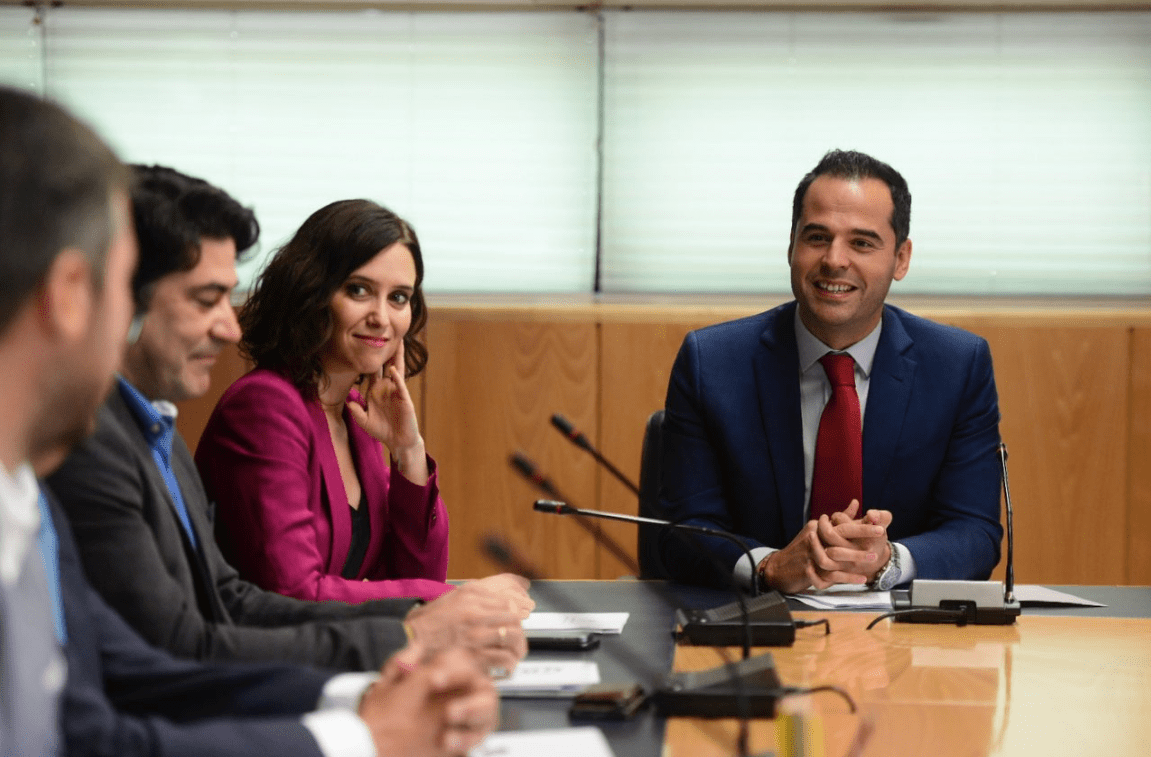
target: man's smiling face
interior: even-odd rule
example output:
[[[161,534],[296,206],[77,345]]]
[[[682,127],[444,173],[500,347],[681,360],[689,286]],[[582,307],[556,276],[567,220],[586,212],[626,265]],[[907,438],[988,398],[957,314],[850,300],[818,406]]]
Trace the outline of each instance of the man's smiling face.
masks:
[[[801,214],[793,231],[789,254],[792,290],[798,302],[798,312],[808,330],[831,348],[843,349],[863,339],[880,321],[883,305],[892,281],[902,279],[909,269],[912,241],[906,240],[897,248],[891,222],[893,203],[887,184],[878,179],[849,180],[825,175],[816,178],[807,189]]]

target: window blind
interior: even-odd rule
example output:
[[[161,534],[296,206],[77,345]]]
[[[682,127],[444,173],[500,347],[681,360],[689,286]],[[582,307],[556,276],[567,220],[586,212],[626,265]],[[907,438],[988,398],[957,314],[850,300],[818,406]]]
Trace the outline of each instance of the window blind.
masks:
[[[890,163],[908,178],[913,197],[911,234],[914,249],[910,274],[893,292],[1025,294],[1131,294],[1151,292],[1151,15],[1144,13],[962,14],[613,12],[608,14],[605,86],[604,290],[613,291],[788,291],[787,248],[794,186],[829,148],[860,149]]]
[[[216,183],[256,210],[263,227],[262,250],[240,271],[248,279],[310,213],[332,200],[363,196],[375,199],[411,221],[422,239],[429,291],[587,291],[594,269],[596,36],[591,18],[577,13],[302,13],[62,9],[47,12],[45,90],[92,121],[130,161],[168,164]]]

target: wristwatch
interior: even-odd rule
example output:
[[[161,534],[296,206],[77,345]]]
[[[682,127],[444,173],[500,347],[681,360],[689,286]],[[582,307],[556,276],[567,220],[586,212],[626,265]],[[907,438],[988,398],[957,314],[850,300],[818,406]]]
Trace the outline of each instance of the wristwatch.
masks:
[[[895,549],[893,544],[889,541],[890,558],[886,564],[877,574],[874,580],[867,585],[872,591],[890,591],[897,583],[901,575],[899,559],[899,552]]]

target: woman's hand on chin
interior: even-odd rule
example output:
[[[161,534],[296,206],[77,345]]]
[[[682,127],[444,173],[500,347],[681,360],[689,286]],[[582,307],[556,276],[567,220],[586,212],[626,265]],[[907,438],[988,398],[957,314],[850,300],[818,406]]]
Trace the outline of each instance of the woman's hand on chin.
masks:
[[[404,379],[403,345],[402,341],[396,355],[384,365],[380,373],[369,376],[363,389],[364,405],[352,401],[348,405],[350,414],[358,425],[389,449],[393,466],[408,480],[421,486],[426,484],[429,475],[424,441],[420,433],[415,409]]]

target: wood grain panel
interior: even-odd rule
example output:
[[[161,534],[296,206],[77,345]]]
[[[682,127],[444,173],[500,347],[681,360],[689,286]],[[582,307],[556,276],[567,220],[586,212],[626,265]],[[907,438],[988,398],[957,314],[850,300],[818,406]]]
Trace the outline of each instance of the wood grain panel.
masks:
[[[508,466],[508,455],[518,448],[529,454],[577,504],[596,502],[597,473],[593,461],[562,440],[548,425],[552,412],[563,412],[595,439],[597,390],[595,325],[590,323],[509,322],[448,318],[432,313],[428,344],[431,357],[425,387],[426,420],[424,431],[428,449],[440,464],[440,486],[451,520],[450,578],[472,578],[496,572],[492,563],[482,554],[478,541],[488,531],[504,534],[533,560],[545,576],[560,578],[596,577],[596,548],[573,521],[533,512],[530,505],[539,495]]]
[[[663,407],[672,364],[685,335],[691,330],[707,324],[659,323],[627,323],[605,322],[600,327],[602,364],[600,371],[602,388],[599,447],[603,453],[633,481],[638,483],[644,429],[650,413]],[[638,502],[628,489],[604,472],[601,507],[608,510],[637,514]],[[631,549],[634,558],[637,542],[637,528],[629,524],[606,524],[605,529],[618,541]],[[606,554],[600,578],[614,578],[629,572],[613,557]]]
[[[1127,564],[1126,583],[1134,585],[1151,585],[1151,328],[1136,328],[1131,331],[1131,359],[1128,427],[1127,488]]]
[[[991,326],[959,320],[955,323],[985,337],[991,345],[1002,416],[1001,434],[1009,449],[1013,502],[1015,507],[1016,579],[1023,583],[1115,584],[1124,582],[1126,486],[1128,338],[1127,329],[1110,327],[1041,327]]]

